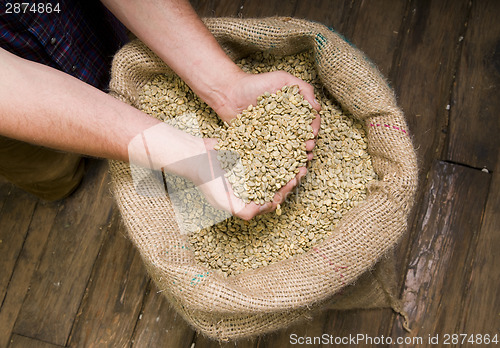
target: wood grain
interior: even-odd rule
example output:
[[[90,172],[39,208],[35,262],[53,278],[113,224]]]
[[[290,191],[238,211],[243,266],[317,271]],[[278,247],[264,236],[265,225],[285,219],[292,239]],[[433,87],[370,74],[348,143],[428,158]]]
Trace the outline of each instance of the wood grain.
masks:
[[[321,23],[348,37],[351,35],[354,27],[353,25],[349,26],[349,23],[354,23],[356,19],[355,10],[358,6],[358,2],[353,2],[349,0],[313,0],[311,1],[299,1],[295,10],[294,17],[316,21]]]
[[[369,1],[362,1],[357,12],[357,17],[352,34],[350,36],[351,41],[360,49],[364,52],[369,59],[376,65],[383,75],[387,77],[392,68],[392,63],[395,58],[395,54],[402,38],[401,27],[404,21],[407,8],[407,2],[396,0],[389,0],[383,1],[371,0]]]
[[[62,346],[56,345],[38,340],[31,338],[19,335],[13,335],[13,336],[10,342],[9,348],[55,348],[64,347]]]
[[[436,158],[440,158],[443,151],[448,121],[448,113],[447,106],[450,102],[452,85],[459,53],[458,48],[459,38],[463,34],[469,10],[469,0],[422,1],[418,0],[410,3],[405,22],[401,29],[402,36],[389,77],[394,87],[399,103],[406,115],[409,125],[410,132],[417,150],[418,159],[420,166],[420,179],[424,178]]]
[[[498,90],[500,86],[500,26],[496,25],[500,11],[500,2],[495,0],[474,1],[465,37],[461,37],[463,41],[463,46],[457,78],[454,87],[450,113],[448,150],[446,156],[447,160],[472,166],[478,168],[487,168],[494,171],[497,163],[500,146],[500,117],[498,117],[500,109],[500,96]]]
[[[297,0],[282,1],[280,0],[266,0],[264,5],[261,0],[245,0],[243,7],[240,11],[240,15],[244,18],[258,18],[274,16],[293,16],[297,1]]]
[[[170,305],[166,299],[153,284],[150,284],[150,288],[144,302],[144,307],[140,315],[140,320],[138,320],[132,343],[132,347],[140,348],[145,347],[155,347],[160,342],[169,342],[170,347],[186,348],[190,348],[195,335],[195,333],[187,323]],[[203,347],[203,345],[196,343],[196,348]]]
[[[500,171],[494,171],[486,208],[480,231],[477,238],[479,242],[474,253],[470,253],[471,265],[471,275],[468,281],[462,320],[459,332],[491,334],[499,333],[500,327],[500,298],[499,294],[500,274],[500,232]]]
[[[77,317],[76,322],[69,341],[68,347],[81,347],[96,346],[119,347],[126,346],[131,340],[136,323],[139,316],[148,279],[143,263],[138,252],[128,239],[123,236],[127,233],[120,221],[119,215],[116,211],[109,225],[109,231],[91,275],[88,288]]]
[[[94,162],[81,187],[73,196],[65,200],[62,208],[55,221],[39,266],[32,278],[31,286],[21,309],[13,331],[19,334],[64,346],[68,338],[96,258],[104,237],[103,229],[108,223],[113,203],[109,193],[107,170],[107,165],[103,162]]]
[[[34,211],[38,200],[31,195],[7,184],[5,187],[8,191],[5,200],[5,204],[1,211],[0,220],[0,303],[3,302],[11,277],[15,267],[31,222]]]
[[[497,90],[500,83],[500,27],[498,23],[499,1],[484,1],[482,2],[473,2],[467,33],[464,38],[464,47],[462,52],[457,80],[454,91],[454,104],[451,109],[450,122],[450,141],[447,155],[451,160],[465,163],[475,167],[486,167],[493,171],[486,208],[477,238],[477,247],[474,253],[469,254],[471,276],[467,280],[463,314],[459,332],[491,334],[499,333],[500,327],[500,299],[498,292],[500,281],[500,259],[498,251],[500,247],[500,141],[498,135],[500,128],[500,101]]]
[[[237,17],[243,5],[244,1],[242,0],[214,0],[208,1],[202,0],[200,1],[192,1],[193,6],[197,12],[200,17]]]
[[[24,243],[8,286],[5,298],[0,308],[0,347],[7,347],[10,336],[27,291],[28,292],[33,274],[38,265],[56,216],[59,211],[60,203],[52,203],[38,202]]]
[[[419,214],[417,229],[421,232],[415,237],[411,246],[411,253],[403,293],[404,308],[408,314],[413,336],[425,337],[429,334],[455,333],[459,327],[460,319],[463,310],[462,305],[467,283],[470,276],[470,270],[467,266],[468,253],[474,253],[478,233],[489,187],[490,177],[483,172],[459,165],[436,161],[432,169]],[[401,337],[405,334],[400,321],[396,321],[392,337]]]
[[[411,242],[422,233],[419,220],[421,212],[427,210],[427,203],[424,199],[428,182],[433,177],[429,173],[435,161],[442,158],[446,142],[449,111],[445,109],[449,103],[459,55],[459,39],[465,29],[469,11],[469,1],[443,1],[439,2],[423,1],[409,1],[404,12],[404,19],[398,32],[399,43],[394,49],[394,55],[390,66],[388,78],[394,89],[399,105],[405,114],[417,154],[419,169],[419,187],[415,199],[415,204],[408,220],[408,231],[397,249],[397,269],[400,273],[399,283],[403,292],[405,279],[412,249]],[[401,329],[400,334],[406,333]]]

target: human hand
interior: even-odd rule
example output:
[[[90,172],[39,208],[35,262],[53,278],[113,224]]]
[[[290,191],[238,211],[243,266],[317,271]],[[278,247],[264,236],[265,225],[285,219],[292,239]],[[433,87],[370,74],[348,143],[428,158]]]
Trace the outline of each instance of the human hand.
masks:
[[[300,92],[316,111],[320,111],[321,108],[314,95],[314,90],[312,86],[304,81],[284,71],[276,71],[259,74],[252,74],[241,71],[232,75],[225,87],[225,92],[220,93],[217,105],[210,105],[222,120],[228,123],[250,105],[256,105],[258,97],[264,94],[265,92],[274,93],[279,90],[284,86],[298,85]]]
[[[265,92],[274,93],[279,90],[284,86],[298,85],[300,92],[316,111],[320,111],[321,108],[314,95],[314,90],[312,86],[304,81],[284,71],[277,71],[259,74],[251,74],[241,71],[234,74],[231,80],[231,85],[227,87],[225,93],[220,94],[219,98],[222,102],[212,106],[221,119],[228,123],[250,105],[255,105],[258,97],[264,94]],[[306,142],[306,149],[308,153],[308,160],[312,160],[312,151],[315,145],[315,139],[319,131],[321,119],[318,113],[311,124],[315,138]]]
[[[284,186],[277,191],[272,202],[268,202],[263,205],[259,205],[253,202],[245,203],[239,198],[235,196],[230,184],[224,175],[225,171],[222,168],[221,164],[217,158],[217,154],[213,147],[217,143],[217,139],[204,139],[207,151],[207,161],[199,161],[195,170],[198,176],[194,180],[195,184],[201,191],[210,204],[231,214],[245,220],[249,220],[256,216],[276,210],[278,204],[282,204],[288,195],[305,175],[307,171],[305,167],[299,168],[299,172],[294,179],[290,181]]]

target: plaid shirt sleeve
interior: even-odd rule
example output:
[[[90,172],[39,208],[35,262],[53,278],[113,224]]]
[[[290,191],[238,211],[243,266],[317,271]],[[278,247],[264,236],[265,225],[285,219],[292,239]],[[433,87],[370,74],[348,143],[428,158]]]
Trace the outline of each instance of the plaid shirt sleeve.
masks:
[[[50,66],[67,73],[104,91],[108,86],[110,66],[113,54],[128,40],[126,28],[97,0],[45,0],[44,4],[50,3],[54,9],[57,3],[59,12],[43,13],[39,12],[35,13],[28,7],[24,13],[7,13],[7,3],[15,3],[11,0],[0,0],[0,47],[23,58]],[[27,1],[28,5],[41,3],[38,1]]]

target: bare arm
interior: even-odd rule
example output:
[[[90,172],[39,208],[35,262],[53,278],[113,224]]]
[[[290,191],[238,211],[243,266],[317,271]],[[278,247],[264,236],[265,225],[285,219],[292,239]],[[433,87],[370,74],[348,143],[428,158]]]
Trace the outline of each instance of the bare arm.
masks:
[[[186,177],[199,186],[212,204],[242,218],[249,219],[272,208],[270,203],[262,208],[252,203],[247,205],[235,197],[231,191],[227,192],[228,185],[223,184],[223,176],[214,181],[208,174],[212,171],[205,161],[195,163],[189,158],[197,158],[201,155],[206,155],[211,146],[206,140],[194,137],[167,125],[77,79],[49,67],[24,60],[0,48],[0,134],[9,137],[52,148],[94,156],[132,162]],[[293,184],[283,190],[290,191]],[[211,166],[219,166],[215,161]]]
[[[22,59],[4,50],[0,49],[0,127],[1,135],[52,148],[99,157],[129,161],[128,147],[131,139],[161,122],[79,80],[49,67]],[[170,171],[185,176],[190,175],[187,169],[167,166],[186,157],[198,155],[206,150],[202,141],[165,125],[160,129],[166,136],[159,139],[162,143],[156,146],[165,149],[176,149],[172,151],[164,151],[158,161]]]
[[[202,100],[212,107],[223,120],[228,121],[249,105],[255,103],[258,96],[267,91],[272,93],[285,85],[298,84],[304,97],[319,111],[319,105],[315,102],[312,86],[293,76],[284,72],[277,72],[255,75],[245,73],[231,61],[199,18],[187,0],[148,0],[144,1],[126,0],[101,0],[122,22],[178,74]]]
[[[245,73],[231,61],[197,15],[187,0],[147,0],[143,1],[127,0],[101,0],[115,15],[124,24],[180,76],[202,100],[212,107],[222,120],[228,122],[249,105],[256,103],[257,97],[267,92],[274,92],[286,85],[298,85],[301,92],[314,108],[319,111],[320,107],[314,97],[313,87],[301,80],[283,71],[278,71],[257,75]],[[273,202],[260,207],[260,212],[275,210],[278,203],[282,203],[287,195],[306,172],[306,168],[301,168],[300,174],[279,191]],[[232,196],[233,205],[241,207],[241,217],[250,218],[259,213],[259,207],[252,203],[243,208],[242,202]],[[224,189],[217,185],[210,187],[204,185],[206,196],[224,196]],[[315,134],[319,132],[320,120],[319,115],[312,124]],[[314,139],[306,142],[306,150],[311,151],[315,144]],[[312,152],[307,157],[312,159]],[[216,201],[210,201],[216,206]]]
[[[126,161],[130,159],[130,145],[142,142],[131,140],[146,136],[149,154],[133,161],[146,164],[153,157],[153,166],[190,179],[200,185],[207,168],[184,167],[175,164],[186,163],[185,159],[206,153],[206,145],[202,139],[195,138],[165,125],[141,112],[70,76],[39,64],[24,60],[0,49],[0,128],[0,134],[48,147],[95,156]],[[191,88],[217,112],[222,119],[228,121],[244,108],[255,102],[257,97],[267,91],[274,91],[286,84],[298,84],[305,97],[315,106],[311,86],[282,71],[253,76],[242,72],[225,54],[192,9],[189,2],[183,0],[147,1],[142,2],[130,0],[104,0],[105,4],[140,38],[147,44],[189,84]],[[223,188],[218,186],[204,191],[214,204],[244,218],[251,218],[263,210],[254,204],[240,205],[241,210],[228,209],[227,194]],[[280,199],[263,207],[265,211],[274,209],[298,181],[294,180],[281,191]],[[231,192],[231,200],[235,199]]]

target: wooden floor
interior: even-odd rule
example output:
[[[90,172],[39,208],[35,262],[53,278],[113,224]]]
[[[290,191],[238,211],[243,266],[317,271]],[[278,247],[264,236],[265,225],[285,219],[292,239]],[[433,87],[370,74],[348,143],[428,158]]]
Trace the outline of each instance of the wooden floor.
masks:
[[[389,310],[326,311],[305,324],[252,340],[221,345],[225,347],[294,347],[289,336],[318,336],[324,333],[340,337],[363,334],[373,337],[423,337],[425,347],[431,334],[444,343],[445,334],[500,334],[500,92],[500,0],[446,0],[434,1],[372,0],[368,1],[340,0],[244,0],[205,1],[199,0],[192,3],[201,16],[225,16],[258,17],[277,15],[306,18],[323,23],[342,33],[374,61],[396,91],[400,105],[405,112],[418,154],[420,185],[408,233],[397,251],[400,292],[412,331],[408,333],[402,327],[401,317]],[[220,346],[197,334],[172,310],[151,282],[135,249],[127,239],[116,208],[111,197],[106,162],[93,160],[82,186],[71,198],[55,203],[43,202],[0,180],[0,347],[143,347],[204,348]]]

